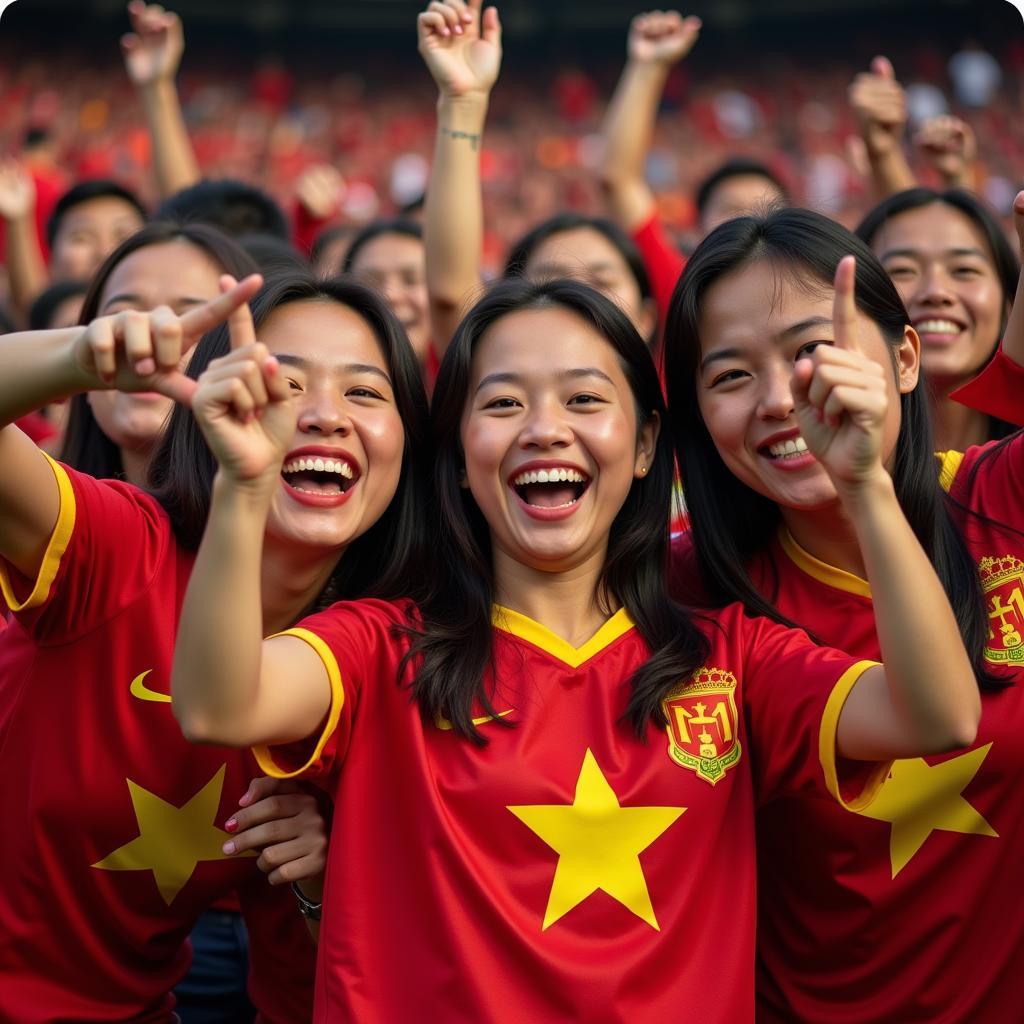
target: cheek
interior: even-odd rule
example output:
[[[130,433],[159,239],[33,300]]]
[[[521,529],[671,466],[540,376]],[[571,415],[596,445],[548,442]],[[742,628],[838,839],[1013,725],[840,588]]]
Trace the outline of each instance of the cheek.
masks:
[[[400,419],[395,414],[388,414],[375,417],[368,417],[363,421],[361,433],[371,467],[378,475],[396,475],[400,472],[404,446],[404,430]]]
[[[994,335],[998,330],[1001,323],[1004,303],[1001,290],[995,282],[984,282],[984,283],[965,291],[962,296],[963,301],[973,314],[978,327],[982,328],[986,334],[993,332],[992,342],[998,340]]]

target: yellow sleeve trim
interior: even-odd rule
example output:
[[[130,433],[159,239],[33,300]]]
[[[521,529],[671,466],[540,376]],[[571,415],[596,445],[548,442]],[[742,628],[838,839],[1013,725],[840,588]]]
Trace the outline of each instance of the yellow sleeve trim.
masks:
[[[314,749],[308,760],[300,768],[289,771],[278,766],[273,757],[271,749],[264,745],[251,748],[256,760],[262,770],[269,776],[283,779],[297,777],[308,771],[319,759],[325,746],[337,727],[345,700],[344,686],[337,660],[327,643],[317,634],[302,628],[293,628],[266,638],[271,639],[280,636],[290,636],[304,641],[317,653],[326,668],[331,690],[331,703],[325,723]]]
[[[19,601],[14,594],[7,567],[0,563],[0,593],[12,612],[25,611],[42,605],[48,598],[63,556],[66,550],[74,529],[76,517],[76,506],[74,492],[68,475],[63,466],[45,454],[41,452],[53,471],[59,491],[59,507],[57,519],[46,548],[36,578],[29,594],[23,601]]]
[[[846,670],[837,682],[830,695],[823,713],[819,733],[819,757],[828,791],[845,809],[854,812],[862,810],[872,802],[890,770],[891,761],[880,762],[873,770],[861,793],[852,800],[844,799],[839,785],[836,761],[837,729],[841,711],[851,691],[864,672],[879,663],[865,660],[856,663]]]
[[[963,453],[955,451],[948,451],[940,453],[936,453],[940,463],[939,482],[943,489],[949,494],[964,457]]]

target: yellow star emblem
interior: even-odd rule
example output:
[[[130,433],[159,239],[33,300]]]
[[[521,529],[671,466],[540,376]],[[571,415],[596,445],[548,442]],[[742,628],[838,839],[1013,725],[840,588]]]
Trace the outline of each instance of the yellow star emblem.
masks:
[[[961,794],[974,777],[992,745],[991,743],[932,766],[920,758],[894,761],[891,771],[873,802],[859,814],[891,824],[890,855],[893,879],[906,866],[934,830],[996,837],[997,833],[980,813]]]
[[[639,856],[687,810],[681,807],[621,807],[614,791],[601,771],[592,752],[588,748],[577,782],[572,805],[543,805],[509,806],[509,810],[548,845],[559,854],[542,928],[546,929],[597,890],[602,890],[654,928],[660,930],[651,901]]]
[[[230,838],[229,834],[213,825],[221,799],[226,767],[222,766],[209,782],[180,808],[169,803],[130,780],[126,779],[139,828],[139,836],[91,866],[98,869],[117,871],[151,870],[163,900],[169,905],[187,883],[200,861],[231,859],[222,850],[222,844]]]

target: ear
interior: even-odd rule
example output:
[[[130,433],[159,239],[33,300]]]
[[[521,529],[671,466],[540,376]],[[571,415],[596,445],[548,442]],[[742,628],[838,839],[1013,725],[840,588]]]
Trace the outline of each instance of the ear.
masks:
[[[661,426],[660,415],[653,410],[639,430],[638,436],[634,469],[634,477],[643,478],[649,470],[653,462],[658,438]]]
[[[904,336],[895,352],[899,393],[906,394],[914,390],[919,382],[921,365],[920,358],[921,344],[920,339],[915,329],[909,325],[905,325]]]

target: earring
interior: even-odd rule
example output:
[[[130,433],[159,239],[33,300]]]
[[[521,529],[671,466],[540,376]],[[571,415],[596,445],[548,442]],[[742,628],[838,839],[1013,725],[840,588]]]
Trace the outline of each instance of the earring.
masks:
[[[647,471],[647,466],[643,466],[642,468],[641,466],[639,473],[640,471],[641,476],[646,475]]]

